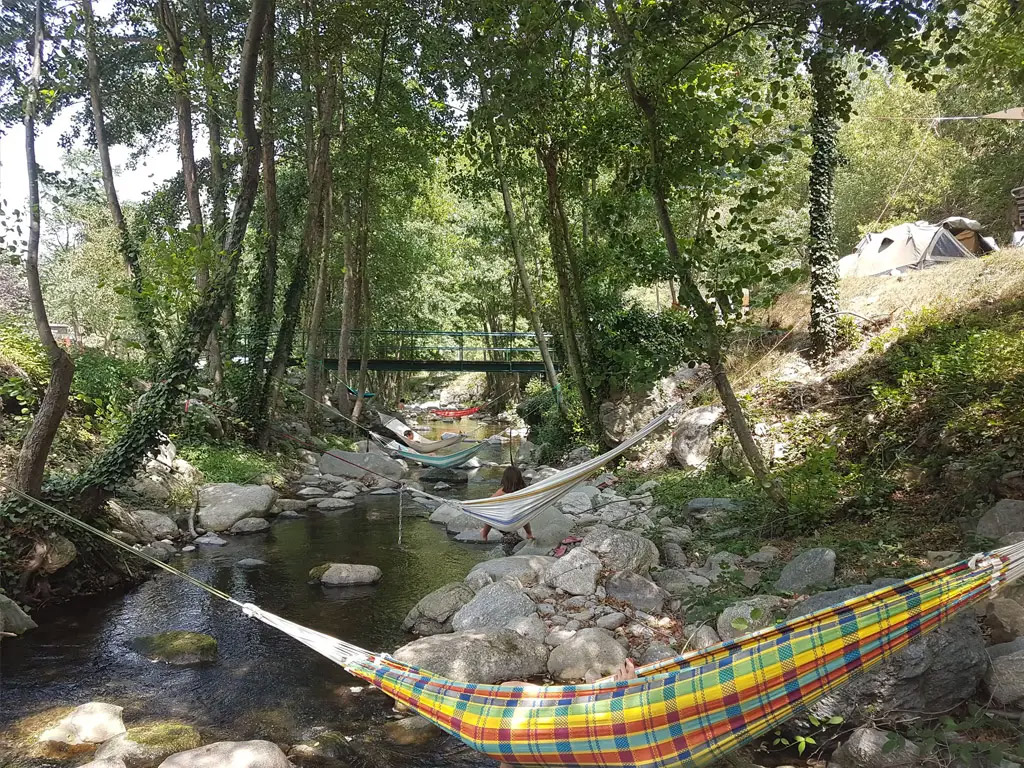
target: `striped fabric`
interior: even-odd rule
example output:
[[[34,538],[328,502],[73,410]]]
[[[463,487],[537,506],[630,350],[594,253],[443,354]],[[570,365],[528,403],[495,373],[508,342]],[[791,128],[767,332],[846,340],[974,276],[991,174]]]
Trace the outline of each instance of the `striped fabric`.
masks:
[[[432,441],[425,439],[400,420],[381,412],[379,416],[382,426],[394,434],[398,440],[421,453],[432,453],[460,442],[465,438],[462,434],[440,440]],[[413,438],[405,438],[406,431],[413,431]]]
[[[385,447],[389,453],[396,457],[417,462],[425,466],[443,468],[450,468],[460,466],[470,459],[484,447],[485,443],[480,442],[456,453],[441,455],[434,455],[422,454],[412,450],[403,448],[392,441]]]
[[[1017,545],[924,575],[702,651],[689,653],[638,669],[638,679],[571,686],[496,686],[451,681],[384,656],[374,655],[246,605],[247,612],[288,633],[409,707],[477,750],[508,764],[543,766],[704,766],[776,727],[856,675],[868,669],[970,605],[989,598],[1002,582],[1019,577],[1024,545]]]

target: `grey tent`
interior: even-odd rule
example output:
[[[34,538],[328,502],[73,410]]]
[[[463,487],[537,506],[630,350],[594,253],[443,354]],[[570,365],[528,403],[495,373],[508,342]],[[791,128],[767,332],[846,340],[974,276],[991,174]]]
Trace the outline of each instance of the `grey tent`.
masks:
[[[897,225],[879,233],[870,233],[864,236],[858,244],[854,253],[839,259],[840,277],[877,275],[912,269],[922,269],[938,263],[964,258],[974,258],[973,254],[944,227],[920,221]]]

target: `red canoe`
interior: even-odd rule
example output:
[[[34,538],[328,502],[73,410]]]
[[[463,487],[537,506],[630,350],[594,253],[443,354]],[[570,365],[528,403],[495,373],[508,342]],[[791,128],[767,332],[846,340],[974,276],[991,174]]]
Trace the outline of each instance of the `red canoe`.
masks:
[[[432,413],[441,418],[459,418],[475,414],[482,408],[478,406],[476,407],[461,409],[432,409]]]

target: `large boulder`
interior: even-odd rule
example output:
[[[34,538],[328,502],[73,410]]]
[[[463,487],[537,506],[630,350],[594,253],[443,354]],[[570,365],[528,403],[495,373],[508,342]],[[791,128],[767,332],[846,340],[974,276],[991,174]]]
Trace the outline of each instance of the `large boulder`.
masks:
[[[164,662],[176,665],[190,665],[214,661],[217,655],[218,645],[216,639],[206,634],[180,630],[174,630],[136,638],[133,644],[136,650],[151,660]]]
[[[349,586],[373,584],[379,581],[383,575],[381,569],[375,565],[339,563],[333,563],[319,575],[319,582],[326,586]]]
[[[283,751],[273,742],[260,740],[237,742],[217,742],[172,755],[162,762],[158,768],[294,768]]]
[[[0,594],[0,632],[8,632],[18,636],[38,626],[22,609],[18,604],[3,594]]]
[[[402,629],[423,636],[438,634],[452,631],[452,618],[456,612],[470,601],[474,595],[473,590],[463,582],[456,582],[442,586],[420,599],[407,615],[402,625]]]
[[[539,460],[541,452],[541,448],[525,439],[520,442],[516,456],[516,463],[521,465],[532,464],[536,464]]]
[[[986,684],[994,700],[1003,706],[1014,706],[1019,702],[1024,701],[1024,638],[1018,638],[1014,641],[991,646],[988,651],[992,663],[985,676]]]
[[[786,565],[776,583],[777,591],[801,594],[805,594],[814,587],[825,587],[830,585],[834,578],[836,562],[836,555],[833,550],[825,548],[815,548],[803,552]]]
[[[554,679],[563,681],[602,677],[611,674],[624,663],[627,657],[626,651],[616,640],[612,632],[599,628],[587,628],[579,631],[570,639],[554,648],[548,660],[547,669]]]
[[[526,541],[516,552],[521,555],[548,554],[554,549],[572,532],[574,525],[573,519],[553,506],[549,506],[531,521],[531,529],[535,539]]]
[[[851,724],[858,725],[894,712],[942,712],[951,710],[973,696],[989,665],[984,638],[974,616],[963,614],[943,626],[913,641],[905,648],[869,671],[830,693],[810,708],[811,713],[823,720],[838,715]]]
[[[419,478],[423,482],[444,482],[450,485],[465,485],[468,481],[469,476],[467,472],[459,469],[452,468],[432,467],[422,473]]]
[[[685,468],[694,468],[701,469],[707,465],[713,449],[713,431],[724,414],[724,407],[708,405],[691,409],[682,414],[680,421],[672,436],[672,454],[679,465]]]
[[[666,592],[656,584],[641,576],[630,571],[619,571],[610,575],[605,581],[604,586],[608,598],[629,605],[635,609],[649,613],[660,613],[668,596]]]
[[[1012,499],[1002,499],[990,508],[981,518],[976,529],[979,535],[987,538],[998,539],[1007,534],[1024,530],[1024,500]]]
[[[593,508],[593,499],[592,495],[581,491],[572,491],[564,496],[557,504],[563,512],[567,514],[578,515],[590,512]]]
[[[511,581],[500,581],[481,588],[471,601],[457,611],[452,618],[452,627],[457,631],[473,630],[485,627],[504,627],[513,617],[533,615],[536,611],[536,605],[522,590],[521,584]]]
[[[986,605],[985,624],[990,630],[990,642],[994,644],[1008,643],[1024,635],[1024,606],[1011,598],[996,597]]]
[[[99,744],[126,732],[122,717],[123,707],[101,702],[89,702],[75,708],[54,726],[42,732],[37,739],[41,742],[59,743],[68,745]]]
[[[173,722],[161,722],[130,728],[125,732],[103,743],[95,753],[96,760],[119,761],[128,768],[154,768],[167,757],[173,754],[198,747],[202,740],[197,730],[189,725]]]
[[[132,514],[151,536],[157,539],[172,539],[180,536],[180,531],[176,523],[168,516],[149,510],[136,510]]]
[[[459,506],[449,503],[444,503],[436,507],[431,513],[429,517],[429,522],[447,526],[449,522],[454,521],[465,514]]]
[[[381,475],[391,481],[398,481],[406,470],[403,464],[389,457],[375,454],[338,451],[332,451],[321,456],[318,465],[322,473],[361,480],[371,486],[381,485]]]
[[[515,679],[526,679],[542,675],[545,671],[548,651],[545,645],[505,628],[488,627],[477,630],[436,635],[416,640],[396,650],[393,655],[398,660],[430,671],[453,680],[480,683],[492,683]]]
[[[273,488],[267,485],[240,485],[233,483],[218,483],[204,486],[200,492],[200,507],[198,515],[199,526],[208,530],[219,532],[228,530],[239,520],[252,517],[261,518],[266,516],[276,501],[277,495]]]
[[[496,582],[508,578],[513,578],[519,581],[524,586],[536,583],[556,561],[554,557],[538,555],[513,555],[513,556],[488,560],[479,563],[472,568],[466,578],[467,582],[478,584],[485,582]]]
[[[578,546],[562,557],[552,562],[548,567],[543,576],[544,583],[554,588],[563,590],[571,595],[586,596],[594,594],[597,588],[597,578],[602,568],[601,560],[589,550]]]
[[[584,538],[580,546],[596,554],[606,568],[613,570],[629,570],[643,575],[648,573],[651,567],[656,566],[659,560],[659,553],[653,542],[636,533],[611,529],[606,526],[596,526]]]
[[[902,768],[919,764],[920,749],[916,744],[898,737],[894,740],[890,739],[891,733],[869,726],[865,726],[855,730],[850,736],[833,754],[829,762],[829,768]],[[896,743],[895,748],[886,745]]]
[[[867,594],[883,587],[890,586],[898,581],[891,579],[877,579],[870,584],[856,585],[818,593],[799,602],[789,611],[788,618],[793,618],[809,614],[847,601]]]

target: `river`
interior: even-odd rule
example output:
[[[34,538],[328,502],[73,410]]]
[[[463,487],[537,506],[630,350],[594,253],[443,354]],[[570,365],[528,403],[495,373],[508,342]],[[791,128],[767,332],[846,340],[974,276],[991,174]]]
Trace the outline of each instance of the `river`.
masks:
[[[126,725],[157,719],[177,719],[200,728],[207,740],[261,738],[292,744],[312,737],[325,727],[352,737],[354,748],[365,742],[372,765],[452,765],[454,761],[483,765],[492,764],[443,740],[433,751],[377,748],[377,726],[392,716],[390,700],[375,691],[352,690],[362,684],[337,666],[278,631],[242,616],[236,608],[162,571],[130,592],[96,597],[36,613],[40,628],[0,644],[0,733],[18,719],[49,708],[102,700],[123,706]],[[402,515],[402,541],[400,546],[398,496],[361,496],[353,509],[329,516],[310,511],[305,519],[276,521],[267,534],[230,537],[226,547],[205,548],[173,558],[172,564],[234,596],[297,622],[370,649],[390,651],[414,638],[400,631],[402,619],[419,598],[443,584],[460,579],[488,552],[484,546],[455,543],[444,530],[421,517]],[[175,629],[204,632],[218,639],[217,663],[192,667],[178,667],[149,661],[131,648],[134,637]],[[381,582],[369,587],[332,588],[309,585],[309,568],[325,562],[376,564],[384,572]],[[469,485],[444,492],[454,496],[475,497],[491,493],[498,483],[501,467],[484,467],[471,473]],[[478,456],[482,462],[507,462],[508,447],[486,446]],[[265,566],[243,569],[235,564],[244,557],[265,560]],[[62,763],[20,760],[14,765],[36,768]],[[463,432],[479,427],[479,422],[465,421]],[[403,508],[422,510],[406,496]]]

